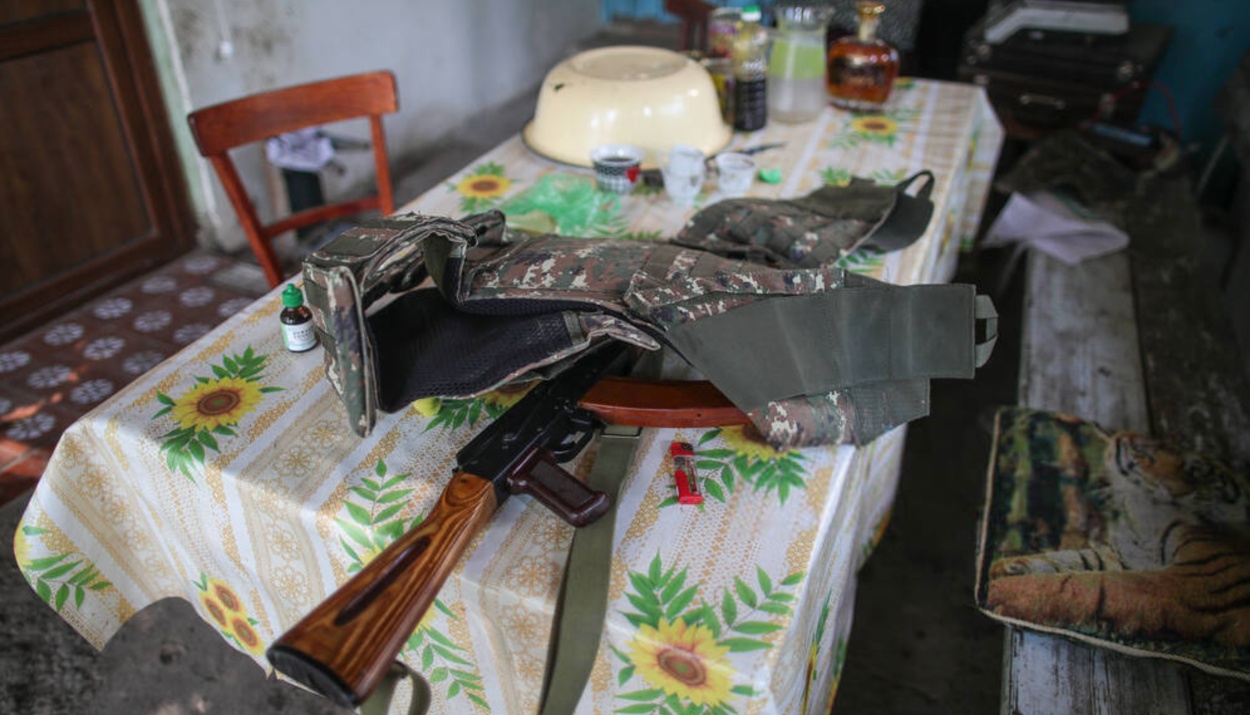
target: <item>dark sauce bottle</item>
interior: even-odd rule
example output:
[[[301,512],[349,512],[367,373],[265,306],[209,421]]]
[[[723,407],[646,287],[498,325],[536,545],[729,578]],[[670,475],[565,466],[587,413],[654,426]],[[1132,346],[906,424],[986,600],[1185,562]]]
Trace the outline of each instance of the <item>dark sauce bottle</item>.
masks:
[[[734,88],[733,103],[733,127],[739,131],[755,131],[763,128],[767,122],[767,63],[768,33],[760,24],[761,12],[757,5],[744,6],[733,45]]]

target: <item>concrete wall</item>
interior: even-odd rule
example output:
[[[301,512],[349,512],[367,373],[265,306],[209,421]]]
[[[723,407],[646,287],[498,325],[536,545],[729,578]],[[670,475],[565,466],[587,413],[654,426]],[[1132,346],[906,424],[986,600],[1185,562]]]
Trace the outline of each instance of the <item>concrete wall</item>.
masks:
[[[186,172],[202,242],[232,249],[244,245],[241,230],[215,175],[196,151],[184,118],[194,109],[260,91],[370,70],[389,69],[396,74],[401,110],[384,120],[393,174],[434,151],[441,141],[470,125],[470,120],[537,86],[547,71],[564,56],[567,47],[600,28],[598,0],[140,0]],[[327,198],[360,189],[372,181],[372,164],[367,152],[342,155],[345,173],[323,172]],[[241,150],[235,158],[264,219],[272,211],[262,146]],[[331,128],[338,134],[368,138],[368,126],[363,120]]]

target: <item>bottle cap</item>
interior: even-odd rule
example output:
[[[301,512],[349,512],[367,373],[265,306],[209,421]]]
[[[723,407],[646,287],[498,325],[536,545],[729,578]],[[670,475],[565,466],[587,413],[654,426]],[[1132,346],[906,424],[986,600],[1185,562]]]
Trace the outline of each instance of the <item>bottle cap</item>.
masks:
[[[884,4],[877,0],[859,0],[856,5],[857,11],[861,16],[876,16],[882,14],[886,9]]]
[[[302,293],[299,288],[292,284],[288,284],[281,294],[281,298],[283,306],[289,308],[294,308],[302,306],[304,301]]]
[[[776,184],[780,183],[782,179],[782,175],[781,171],[775,168],[767,168],[759,170],[758,175],[759,179],[764,182],[770,184]]]
[[[761,20],[762,16],[761,10],[758,5],[745,5],[741,11],[741,20],[749,22],[757,22]]]

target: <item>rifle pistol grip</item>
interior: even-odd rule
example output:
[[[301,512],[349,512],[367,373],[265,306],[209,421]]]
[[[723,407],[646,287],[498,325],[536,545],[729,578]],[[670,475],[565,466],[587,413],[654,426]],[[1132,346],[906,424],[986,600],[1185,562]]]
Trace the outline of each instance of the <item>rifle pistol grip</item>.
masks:
[[[535,449],[507,476],[508,491],[515,494],[529,494],[574,527],[580,527],[591,523],[608,511],[612,501],[608,495],[590,488],[563,469],[546,449]]]

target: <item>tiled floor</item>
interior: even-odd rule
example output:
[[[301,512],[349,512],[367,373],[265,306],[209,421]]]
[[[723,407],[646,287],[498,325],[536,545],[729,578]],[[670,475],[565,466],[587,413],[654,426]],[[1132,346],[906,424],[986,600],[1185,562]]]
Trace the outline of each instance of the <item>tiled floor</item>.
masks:
[[[62,432],[71,423],[136,378],[246,306],[266,290],[256,264],[201,250],[196,250],[0,347],[0,506],[35,485]]]

